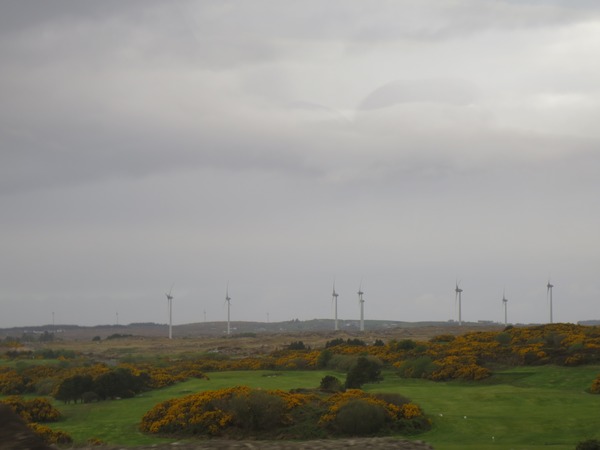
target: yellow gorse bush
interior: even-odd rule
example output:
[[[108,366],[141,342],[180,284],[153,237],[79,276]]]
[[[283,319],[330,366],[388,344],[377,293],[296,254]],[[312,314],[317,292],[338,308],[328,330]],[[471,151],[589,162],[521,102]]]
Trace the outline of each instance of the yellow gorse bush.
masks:
[[[181,433],[186,434],[201,434],[214,436],[223,434],[227,428],[240,426],[239,410],[235,399],[248,399],[258,392],[281,399],[288,413],[310,406],[311,411],[318,410],[322,411],[318,422],[313,426],[326,428],[334,421],[341,408],[349,402],[357,399],[380,407],[385,411],[386,421],[391,428],[402,428],[395,425],[418,419],[422,420],[421,424],[429,425],[420,408],[414,403],[395,404],[382,398],[357,389],[353,389],[327,396],[321,396],[311,393],[300,393],[277,390],[265,390],[253,389],[242,385],[234,388],[202,392],[163,402],[157,405],[145,414],[139,427],[143,432],[163,434]],[[280,418],[278,426],[284,427],[294,424],[290,413]]]
[[[232,388],[208,391],[190,395],[177,399],[173,399],[159,404],[144,415],[140,427],[142,431],[153,433],[165,433],[188,432],[199,434],[218,435],[225,428],[230,425],[235,418],[234,412],[228,409],[230,406],[228,401],[235,397],[248,397],[252,391],[248,386],[238,386]],[[292,409],[305,403],[302,394],[289,394],[282,391],[264,391],[269,394],[281,397],[285,402],[287,409]]]

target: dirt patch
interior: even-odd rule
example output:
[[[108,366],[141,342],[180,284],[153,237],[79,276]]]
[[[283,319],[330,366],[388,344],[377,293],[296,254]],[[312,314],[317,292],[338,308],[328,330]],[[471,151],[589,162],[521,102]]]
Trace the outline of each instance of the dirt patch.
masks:
[[[360,450],[364,449],[391,450],[433,450],[432,446],[421,441],[411,441],[392,438],[359,438],[355,439],[338,439],[316,440],[298,442],[294,441],[239,441],[217,440],[200,441],[196,443],[177,443],[155,446],[128,448],[127,450],[230,450],[236,449],[257,450],[330,450],[351,449]],[[89,450],[124,450],[123,447],[90,447]]]

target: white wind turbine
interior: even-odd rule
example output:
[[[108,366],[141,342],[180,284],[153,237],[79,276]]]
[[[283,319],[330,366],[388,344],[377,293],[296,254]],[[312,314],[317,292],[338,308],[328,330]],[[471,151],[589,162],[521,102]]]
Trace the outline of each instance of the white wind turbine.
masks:
[[[463,290],[459,287],[459,283],[457,280],[455,290],[455,303],[458,302],[458,320],[459,326],[462,325],[462,315],[461,306],[462,294]]]
[[[507,325],[507,306],[508,300],[505,296],[505,290],[503,290],[503,296],[502,300],[504,308],[504,322],[505,328]]]
[[[550,322],[552,325],[553,321],[553,301],[552,292],[554,285],[550,283],[550,280],[548,280],[547,287],[547,296],[549,300],[549,306],[550,312],[549,310],[550,316]]]
[[[335,280],[333,284],[332,298],[332,302],[334,305],[334,329],[335,331],[339,330],[338,323],[338,302],[337,304],[339,294],[336,292],[335,287]]]
[[[169,293],[165,293],[168,302],[169,316],[169,333],[168,335],[169,339],[172,339],[172,301],[173,299],[172,290],[174,286],[174,283],[173,283],[170,290],[169,289]]]
[[[230,324],[230,302],[231,298],[229,297],[228,290],[228,284],[227,282],[226,290],[226,294],[225,301],[227,304],[227,335],[230,335],[231,331]]]
[[[358,294],[358,298],[360,309],[360,331],[364,331],[364,302],[363,295],[364,293],[361,288],[362,286],[362,280],[359,285],[359,289],[357,293]]]

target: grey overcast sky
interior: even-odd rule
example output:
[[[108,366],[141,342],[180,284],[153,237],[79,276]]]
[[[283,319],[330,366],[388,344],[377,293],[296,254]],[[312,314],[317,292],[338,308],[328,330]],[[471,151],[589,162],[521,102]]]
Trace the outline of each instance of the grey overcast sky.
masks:
[[[510,323],[542,323],[550,320],[546,288],[549,277],[554,285],[554,320],[568,322],[600,318],[600,2],[593,0],[424,0],[240,1],[2,0],[0,8],[0,327],[50,324],[54,312],[56,323],[92,325],[136,322],[167,323],[166,291],[174,284],[173,324],[226,320],[225,289],[229,282],[232,320],[276,321],[333,317],[330,291],[335,277],[341,320],[359,318],[357,291],[362,279],[366,318],[415,321],[456,319],[454,283],[461,279],[464,320],[503,320],[502,294],[505,288]]]

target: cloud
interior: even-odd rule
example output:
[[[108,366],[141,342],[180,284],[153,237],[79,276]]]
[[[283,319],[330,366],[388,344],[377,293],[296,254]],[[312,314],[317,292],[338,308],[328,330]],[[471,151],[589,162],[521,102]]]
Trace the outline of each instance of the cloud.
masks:
[[[595,60],[600,33],[597,3],[580,1],[386,1],[375,4],[342,0],[330,2],[126,2],[13,2],[0,4],[0,206],[5,213],[0,221],[1,268],[7,281],[0,290],[0,299],[18,299],[24,308],[1,318],[6,323],[29,322],[28,311],[35,310],[37,324],[51,311],[71,311],[73,321],[96,322],[108,308],[128,309],[121,321],[164,320],[164,291],[176,280],[176,322],[193,319],[204,306],[212,318],[221,317],[225,281],[231,280],[234,318],[263,319],[268,307],[273,319],[327,317],[333,275],[343,296],[341,315],[357,315],[355,291],[364,276],[368,316],[417,320],[451,317],[455,277],[464,279],[467,319],[487,316],[496,304],[501,318],[501,287],[506,286],[513,306],[522,302],[523,320],[538,320],[534,306],[539,287],[542,300],[549,270],[575,306],[562,315],[572,321],[590,313],[598,286],[595,273],[599,213],[593,208],[600,178],[597,71]]]
[[[464,106],[475,103],[476,97],[476,91],[471,83],[462,80],[442,79],[422,80],[396,80],[376,89],[367,96],[359,105],[359,109],[364,110],[383,108],[400,103],[438,103],[451,105]]]

